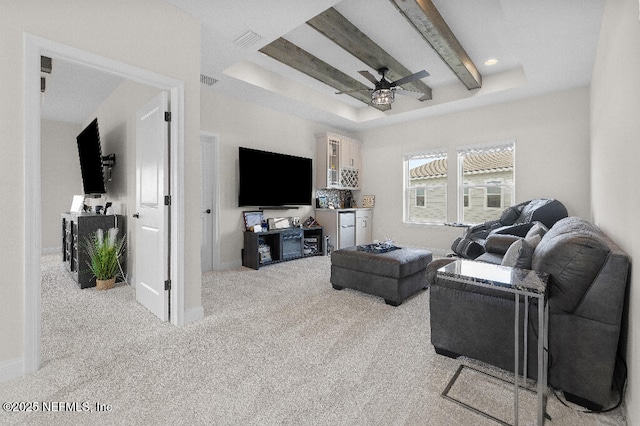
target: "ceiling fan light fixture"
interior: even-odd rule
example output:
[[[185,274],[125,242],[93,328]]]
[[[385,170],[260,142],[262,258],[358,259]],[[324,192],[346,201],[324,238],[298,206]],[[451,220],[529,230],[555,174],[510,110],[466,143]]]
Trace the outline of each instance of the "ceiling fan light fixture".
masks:
[[[387,105],[391,104],[394,100],[395,92],[393,89],[379,89],[373,91],[371,97],[372,95],[372,101],[371,101],[373,105]]]

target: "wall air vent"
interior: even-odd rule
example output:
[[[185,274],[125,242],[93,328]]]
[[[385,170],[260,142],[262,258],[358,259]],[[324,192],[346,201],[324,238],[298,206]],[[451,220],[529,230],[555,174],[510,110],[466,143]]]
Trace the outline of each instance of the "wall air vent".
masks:
[[[235,40],[234,41],[235,44],[241,47],[247,47],[252,44],[261,39],[263,37],[258,34],[252,31],[248,31],[242,35]]]
[[[219,80],[216,79],[212,77],[202,74],[200,76],[200,82],[205,85],[210,86],[211,86],[217,83]]]

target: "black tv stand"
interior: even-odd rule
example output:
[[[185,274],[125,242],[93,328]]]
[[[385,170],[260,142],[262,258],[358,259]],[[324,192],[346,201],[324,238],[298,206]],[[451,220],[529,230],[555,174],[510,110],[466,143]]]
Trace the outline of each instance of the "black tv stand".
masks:
[[[242,251],[242,265],[258,270],[261,266],[307,257],[323,255],[325,251],[324,244],[324,232],[322,226],[280,229],[261,232],[254,232],[248,231],[244,232],[244,247]]]

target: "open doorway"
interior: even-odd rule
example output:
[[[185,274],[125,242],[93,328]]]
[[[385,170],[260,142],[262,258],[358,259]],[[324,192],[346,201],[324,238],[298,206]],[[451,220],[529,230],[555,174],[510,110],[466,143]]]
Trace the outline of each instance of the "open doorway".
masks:
[[[162,251],[159,256],[148,258],[157,247],[167,247],[163,226],[153,226],[154,244],[140,244],[139,239],[148,226],[139,227],[139,221],[149,225],[149,220],[157,211],[169,214],[169,206],[155,205],[148,211],[136,196],[141,190],[158,192],[151,198],[160,199],[169,193],[164,178],[161,185],[149,180],[149,167],[155,165],[160,174],[151,172],[151,176],[168,176],[166,170],[168,122],[164,120],[164,112],[168,111],[166,91],[55,57],[47,59],[49,66],[43,74],[46,82],[42,98],[41,118],[42,176],[41,181],[42,207],[41,212],[43,253],[62,252],[65,267],[82,288],[89,286],[92,279],[84,253],[87,238],[97,227],[106,228],[118,225],[118,237],[125,237],[126,243],[122,265],[123,280],[135,288],[136,295],[144,294],[147,286],[154,286],[151,296],[140,302],[164,321],[168,318],[167,304],[163,302],[161,312],[157,309],[157,298],[168,299],[168,291],[164,291],[164,283],[167,278],[167,253]],[[69,212],[71,200],[93,190],[105,191],[97,198],[89,198],[84,201],[98,206],[100,215],[64,213],[64,234],[60,235],[60,212]],[[78,161],[80,147],[91,141],[90,146],[99,150],[102,157],[110,159],[109,167],[105,169],[99,164],[85,165],[84,175],[80,172],[82,161]],[[161,106],[152,101],[150,108],[156,112],[151,115],[148,109],[143,109],[148,137],[141,137],[138,119],[139,110],[160,95],[164,100]],[[76,136],[88,125],[93,131],[94,138],[76,145]],[[149,264],[154,278],[141,279],[141,268]],[[145,164],[145,185],[139,184],[141,164]],[[60,246],[62,239],[64,250],[51,249]],[[169,221],[162,215],[163,223]]]
[[[25,373],[31,373],[39,369],[41,358],[41,325],[40,260],[42,252],[41,182],[41,105],[40,84],[41,56],[54,57],[82,65],[163,90],[168,91],[172,112],[170,163],[171,173],[172,213],[169,228],[172,241],[171,250],[170,278],[173,283],[171,306],[171,324],[180,325],[184,324],[184,265],[180,260],[184,255],[184,202],[182,189],[184,180],[183,152],[184,148],[184,85],[181,81],[93,54],[82,50],[31,35],[25,35],[24,90],[25,94],[24,117],[25,152],[25,205],[24,212],[25,234],[25,328],[24,333]]]

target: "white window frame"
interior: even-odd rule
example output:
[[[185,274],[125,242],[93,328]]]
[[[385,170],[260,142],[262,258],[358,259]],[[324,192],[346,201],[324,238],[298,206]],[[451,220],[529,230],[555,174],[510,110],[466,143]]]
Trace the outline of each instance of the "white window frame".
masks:
[[[515,139],[488,144],[478,145],[459,148],[457,152],[458,204],[458,222],[464,222],[464,216],[465,208],[470,208],[472,203],[470,194],[472,189],[481,188],[485,188],[484,202],[483,202],[485,210],[499,210],[515,204],[516,173],[515,169],[516,147],[516,141]],[[498,150],[509,149],[513,151],[512,184],[502,182],[501,186],[501,208],[487,207],[487,193],[486,188],[493,187],[497,185],[490,185],[487,180],[484,184],[464,184],[464,155],[472,152]],[[505,188],[510,187],[511,198],[505,201]],[[468,190],[469,195],[468,200],[468,206],[464,205],[465,190]]]
[[[447,178],[445,177],[444,183],[434,184],[411,185],[410,180],[409,165],[412,160],[445,158],[449,164],[447,149],[439,149],[419,153],[405,154],[403,164],[404,173],[403,184],[403,213],[404,223],[418,224],[423,225],[442,224],[447,222],[448,198],[448,187]],[[431,189],[444,189],[444,217],[436,219],[432,218],[429,220],[421,221],[414,218],[410,218],[410,200],[416,201],[417,193],[412,196],[412,191],[419,188],[424,190],[424,206],[415,206],[422,209],[427,209],[429,204],[429,199],[428,195]],[[449,174],[449,170],[447,170],[447,177]]]

